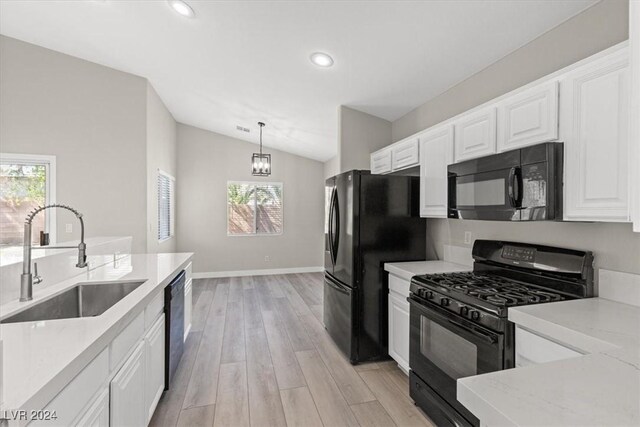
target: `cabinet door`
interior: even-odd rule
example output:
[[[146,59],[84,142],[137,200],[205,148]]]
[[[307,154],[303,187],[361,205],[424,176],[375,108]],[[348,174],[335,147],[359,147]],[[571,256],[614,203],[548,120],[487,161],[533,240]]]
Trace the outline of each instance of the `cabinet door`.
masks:
[[[492,106],[460,117],[455,121],[455,144],[454,157],[456,163],[462,161],[496,153],[496,108]]]
[[[388,297],[389,337],[389,354],[398,364],[400,368],[407,372],[409,371],[409,330],[410,326],[409,309],[409,303],[395,292],[390,292]]]
[[[391,151],[388,147],[384,149],[371,154],[371,174],[383,174],[391,172],[392,168],[391,155]]]
[[[145,374],[144,342],[140,342],[137,346],[133,353],[127,360],[110,383],[111,403],[110,413],[111,425],[122,427],[134,427],[145,426],[147,423],[147,412],[145,406],[145,390],[144,386]]]
[[[191,328],[192,316],[192,282],[190,279],[185,286],[184,313],[184,341],[186,341],[188,335]]]
[[[618,222],[629,220],[628,167],[629,73],[628,52],[625,48],[583,66],[564,76],[561,82],[560,95],[561,139],[564,143],[565,171],[565,198],[564,215],[566,220]]]
[[[640,232],[640,0],[631,0],[629,4],[629,44],[631,64],[630,71],[631,80],[630,125],[630,154],[631,164],[636,166],[631,168],[630,174],[631,182],[630,190],[632,207],[631,210],[631,215],[633,222],[633,228],[635,232]]]
[[[159,400],[164,390],[165,380],[165,316],[164,312],[157,320],[144,337],[146,359],[145,374],[145,395],[146,421],[150,421]]]
[[[392,170],[395,171],[419,165],[419,142],[418,138],[412,138],[406,141],[392,145],[391,148]]]
[[[73,426],[84,427],[109,427],[109,392],[108,388],[106,388],[99,393],[97,397],[89,407],[79,418],[79,419],[73,422]]]
[[[453,162],[453,145],[454,129],[453,125],[445,125],[426,134],[420,138],[420,204],[421,208],[420,213],[422,217],[439,218],[447,218],[448,200],[448,183],[447,166]]]
[[[557,140],[558,136],[558,81],[553,81],[527,90],[502,101],[498,107],[498,124],[497,151],[501,152],[519,148],[529,145]]]

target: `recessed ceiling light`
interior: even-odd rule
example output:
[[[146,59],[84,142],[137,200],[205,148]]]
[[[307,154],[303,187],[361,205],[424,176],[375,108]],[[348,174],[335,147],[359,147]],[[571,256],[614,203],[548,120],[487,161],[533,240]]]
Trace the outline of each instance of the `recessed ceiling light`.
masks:
[[[168,0],[169,5],[171,6],[173,10],[182,16],[190,18],[194,18],[195,14],[194,10],[185,2],[181,0]]]
[[[314,52],[310,57],[311,62],[316,65],[322,67],[328,67],[332,66],[334,62],[331,56],[325,53],[319,52]]]

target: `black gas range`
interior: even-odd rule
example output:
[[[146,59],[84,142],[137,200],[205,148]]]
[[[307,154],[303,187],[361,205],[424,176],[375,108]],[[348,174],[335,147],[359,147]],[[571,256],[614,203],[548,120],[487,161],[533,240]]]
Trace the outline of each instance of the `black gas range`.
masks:
[[[480,421],[456,400],[456,380],[461,378],[514,367],[515,349],[515,327],[507,318],[508,307],[548,303],[593,296],[593,256],[591,252],[520,243],[477,239],[473,248],[474,267],[472,272],[435,274],[412,277],[410,291],[410,390],[413,400],[440,426],[478,426]]]

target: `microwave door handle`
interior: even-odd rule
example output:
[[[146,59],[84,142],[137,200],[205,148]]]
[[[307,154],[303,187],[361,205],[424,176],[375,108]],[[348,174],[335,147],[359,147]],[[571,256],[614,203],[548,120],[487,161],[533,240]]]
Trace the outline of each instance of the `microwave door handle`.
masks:
[[[522,207],[522,199],[523,195],[522,188],[522,172],[520,167],[512,167],[509,172],[508,181],[508,196],[511,207],[518,209]]]

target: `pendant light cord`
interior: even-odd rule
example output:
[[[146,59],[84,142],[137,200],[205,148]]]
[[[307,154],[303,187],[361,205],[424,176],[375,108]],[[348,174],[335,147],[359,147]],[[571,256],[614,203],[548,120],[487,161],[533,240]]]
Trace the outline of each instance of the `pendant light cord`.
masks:
[[[262,122],[258,122],[258,124],[260,127],[260,157],[262,157],[262,128],[266,125]]]

